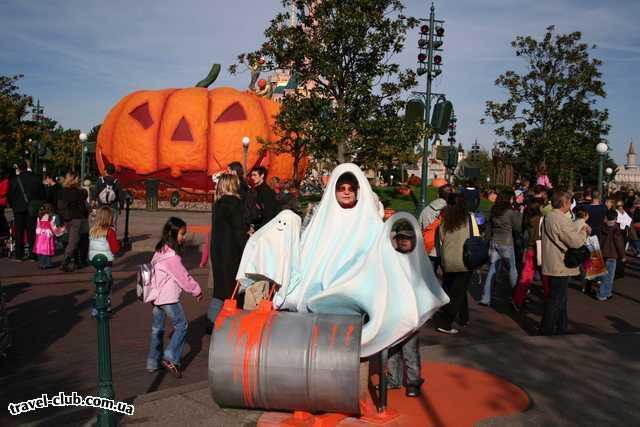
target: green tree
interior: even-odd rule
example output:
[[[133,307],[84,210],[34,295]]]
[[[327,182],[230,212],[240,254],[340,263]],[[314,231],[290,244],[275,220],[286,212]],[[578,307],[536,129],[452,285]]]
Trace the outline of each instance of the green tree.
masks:
[[[283,104],[279,125],[285,138],[281,142],[284,150],[292,147],[287,137],[292,132],[304,137],[304,149],[315,157],[328,158],[343,162],[355,157],[365,159],[369,162],[385,161],[388,152],[400,154],[410,152],[419,138],[418,124],[406,124],[398,114],[405,107],[401,95],[416,84],[415,72],[409,70],[401,71],[399,65],[393,62],[393,56],[403,49],[407,30],[417,25],[417,19],[402,16],[403,6],[400,0],[283,0],[282,5],[285,11],[276,15],[265,32],[266,40],[258,51],[238,56],[240,64],[250,64],[260,57],[276,68],[291,70],[301,87],[298,93],[291,95]],[[293,6],[297,25],[289,26]],[[230,71],[235,72],[236,66],[231,66]]]
[[[532,174],[542,160],[547,164],[552,179],[557,183],[572,186],[577,175],[592,167],[598,159],[595,146],[605,138],[609,131],[608,111],[595,108],[597,100],[606,97],[600,67],[603,61],[591,57],[589,45],[581,42],[581,32],[556,35],[554,27],[550,26],[541,41],[529,36],[519,36],[511,43],[517,56],[523,58],[526,64],[526,74],[510,70],[496,78],[495,85],[508,91],[508,98],[505,102],[487,101],[485,113],[498,126],[495,130],[499,149],[512,157],[518,172]]]
[[[18,81],[24,76],[20,75],[14,76],[0,76],[0,167],[4,169],[11,168],[14,163],[20,158],[25,148],[27,148],[25,143],[30,136],[31,130],[29,123],[25,122],[25,119],[32,101],[30,97],[19,92]]]

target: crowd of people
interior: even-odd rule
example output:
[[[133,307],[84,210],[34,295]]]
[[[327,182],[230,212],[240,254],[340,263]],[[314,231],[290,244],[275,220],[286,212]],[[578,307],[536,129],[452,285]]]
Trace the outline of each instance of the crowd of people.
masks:
[[[570,278],[580,281],[582,290],[600,301],[611,299],[614,280],[621,275],[628,256],[640,257],[640,200],[633,190],[619,191],[610,195],[603,200],[599,192],[589,189],[576,193],[550,188],[548,180],[538,179],[538,184],[530,189],[526,180],[520,181],[511,189],[498,192],[491,189],[482,195],[473,185],[465,185],[457,192],[449,184],[439,188],[438,197],[426,206],[419,217],[425,238],[426,251],[435,269],[441,269],[443,287],[451,299],[438,320],[437,331],[454,335],[461,331],[452,324],[464,327],[469,323],[467,291],[470,284],[479,282],[481,289],[480,306],[491,306],[494,302],[495,281],[502,269],[506,269],[511,290],[511,306],[515,312],[520,312],[526,305],[531,284],[537,279],[542,283],[544,296],[544,313],[539,332],[546,335],[563,334],[568,329],[567,290]],[[482,234],[488,246],[488,269],[483,280],[472,280],[473,273],[463,262],[464,243],[470,235],[467,217],[475,217],[482,226]],[[488,213],[479,209],[478,194],[493,202]],[[604,267],[594,274],[598,259]],[[429,242],[434,240],[435,235],[436,245],[428,246]],[[480,277],[480,270],[475,270],[475,276]]]
[[[22,160],[17,163],[12,175],[2,173],[0,180],[0,237],[3,243],[3,252],[8,255],[15,261],[37,261],[42,269],[54,268],[52,257],[58,252],[65,253],[60,268],[66,272],[70,272],[88,265],[90,246],[90,224],[89,217],[98,213],[100,208],[108,208],[111,214],[112,228],[116,229],[118,215],[124,204],[125,193],[114,176],[115,169],[111,164],[107,167],[105,173],[92,189],[81,185],[80,178],[76,172],[69,172],[57,179],[47,174],[41,178],[32,171],[27,161]],[[12,209],[12,222],[7,221],[5,213],[6,206]]]
[[[617,192],[605,198],[591,189],[575,194],[551,188],[545,170],[539,172],[538,183],[531,188],[525,179],[509,190],[483,192],[471,181],[457,189],[450,185],[440,187],[436,198],[425,207],[418,219],[425,246],[425,253],[441,280],[442,286],[450,300],[433,320],[436,331],[454,335],[469,324],[468,289],[474,282],[481,286],[480,306],[495,305],[495,283],[503,268],[507,270],[513,310],[519,312],[526,307],[531,285],[538,280],[543,284],[544,312],[539,333],[550,335],[566,333],[568,328],[567,287],[571,278],[579,279],[583,291],[602,301],[612,298],[615,278],[622,274],[627,256],[640,257],[640,200],[633,190]],[[110,164],[91,192],[81,186],[77,174],[70,172],[59,182],[47,176],[42,181],[31,172],[25,162],[20,162],[14,176],[0,181],[0,209],[10,205],[13,211],[13,228],[16,236],[25,236],[15,242],[15,260],[36,259],[42,269],[53,267],[52,258],[58,249],[64,251],[62,270],[72,272],[99,253],[108,259],[106,271],[110,281],[113,261],[120,248],[116,233],[119,212],[124,204],[124,195]],[[213,294],[206,313],[209,321],[206,333],[210,333],[225,300],[235,296],[239,308],[254,308],[260,299],[268,298],[268,283],[247,302],[243,293],[238,294],[236,276],[248,238],[284,209],[292,209],[303,217],[302,228],[306,227],[314,216],[316,205],[310,203],[304,216],[300,211],[295,189],[284,186],[276,192],[267,184],[268,172],[264,167],[255,167],[247,176],[240,162],[232,162],[224,172],[215,177],[216,185],[211,217],[212,231],[200,265],[209,265]],[[152,260],[154,266],[162,265],[162,275],[155,279],[168,284],[161,287],[153,307],[152,330],[147,367],[151,373],[162,367],[179,377],[181,356],[188,324],[179,298],[183,289],[200,301],[203,297],[202,289],[189,273],[181,261],[188,226],[182,219],[171,217],[164,226]],[[408,376],[407,395],[418,396],[421,382],[417,337],[412,335],[391,350],[390,387],[399,387],[402,382],[402,359]],[[343,209],[351,209],[358,201],[358,180],[346,174],[337,181],[334,198]],[[399,252],[411,252],[417,242],[412,227],[394,229],[393,246]],[[486,265],[480,266],[468,263],[468,242],[471,237],[483,238],[487,247]],[[166,316],[170,318],[175,330],[168,346],[161,350]],[[594,239],[603,267],[598,275],[590,274]],[[10,226],[0,211],[0,233],[6,234]],[[382,217],[384,210],[378,200],[376,209]],[[89,216],[92,211],[96,214],[90,227]],[[482,205],[492,207],[487,211],[482,211]],[[480,203],[483,198],[492,203]]]

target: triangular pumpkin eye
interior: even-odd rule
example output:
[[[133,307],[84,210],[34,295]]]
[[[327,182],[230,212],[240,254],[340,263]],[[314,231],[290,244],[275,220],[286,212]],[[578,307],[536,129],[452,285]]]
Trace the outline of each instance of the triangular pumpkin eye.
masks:
[[[137,107],[128,114],[141,124],[145,130],[153,125],[153,121],[149,109],[149,105],[147,101]]]
[[[175,130],[172,136],[172,141],[193,141],[193,137],[190,130],[189,126],[185,118],[182,117]]]
[[[243,108],[238,102],[235,102],[226,109],[219,117],[214,123],[220,123],[233,121],[246,120],[247,117]]]

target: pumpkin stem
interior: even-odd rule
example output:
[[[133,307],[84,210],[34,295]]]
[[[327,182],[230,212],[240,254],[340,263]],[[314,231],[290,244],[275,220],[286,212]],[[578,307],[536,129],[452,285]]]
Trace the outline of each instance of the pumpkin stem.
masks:
[[[220,64],[215,63],[211,68],[207,76],[196,84],[195,87],[202,87],[206,88],[210,86],[217,78],[221,69],[221,68]]]

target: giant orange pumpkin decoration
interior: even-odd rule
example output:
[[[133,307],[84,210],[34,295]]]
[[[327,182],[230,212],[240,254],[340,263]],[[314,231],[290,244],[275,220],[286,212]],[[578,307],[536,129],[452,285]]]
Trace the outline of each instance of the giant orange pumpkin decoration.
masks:
[[[260,153],[259,138],[271,141],[277,139],[274,129],[275,117],[279,111],[279,104],[248,91],[244,92],[232,88],[224,87],[208,90],[207,87],[218,74],[212,69],[214,77],[200,87],[176,89],[144,90],[134,92],[121,99],[106,116],[99,133],[96,150],[96,159],[101,173],[107,164],[113,164],[123,184],[138,182],[146,178],[155,178],[177,186],[208,190],[212,187],[210,176],[223,169],[232,161],[243,161],[243,148],[242,141],[245,136],[250,138],[247,159],[248,168],[261,164],[269,168],[269,175],[285,179],[293,178],[293,158],[288,154]]]

